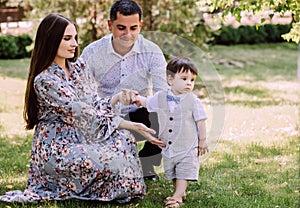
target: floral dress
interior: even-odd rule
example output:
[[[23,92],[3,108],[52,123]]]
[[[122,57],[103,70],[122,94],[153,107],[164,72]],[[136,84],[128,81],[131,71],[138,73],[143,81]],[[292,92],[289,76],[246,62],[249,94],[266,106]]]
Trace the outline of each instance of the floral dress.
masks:
[[[73,198],[87,200],[109,201],[114,200],[127,201],[135,197],[143,197],[146,192],[141,166],[138,156],[137,146],[134,138],[128,131],[116,129],[122,119],[113,113],[109,98],[98,98],[95,81],[88,74],[84,64],[78,60],[76,63],[69,63],[70,76],[67,80],[64,72],[58,65],[54,64],[34,78],[34,86],[38,101],[38,116],[39,122],[35,130],[32,146],[28,181],[25,191],[11,191],[0,197],[1,201],[11,201],[28,202],[50,200],[61,200]]]

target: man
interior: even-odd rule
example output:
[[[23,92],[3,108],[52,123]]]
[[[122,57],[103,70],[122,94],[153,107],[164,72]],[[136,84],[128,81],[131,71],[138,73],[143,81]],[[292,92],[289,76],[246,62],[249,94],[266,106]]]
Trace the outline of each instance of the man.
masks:
[[[86,62],[88,67],[98,82],[98,92],[100,96],[110,96],[115,94],[125,88],[138,91],[140,95],[147,96],[152,95],[155,91],[165,90],[168,86],[166,80],[166,61],[161,50],[157,45],[143,37],[140,33],[142,25],[142,9],[137,3],[131,0],[119,0],[114,3],[110,10],[110,20],[108,20],[108,26],[111,33],[87,46],[83,51],[81,56]],[[161,159],[160,148],[146,141],[143,148],[139,153],[142,164],[145,180],[158,180],[158,176],[154,171],[154,167],[160,164]],[[155,114],[149,114],[146,108],[138,108],[135,104],[128,107],[121,107],[121,112],[127,114],[127,117],[132,121],[144,123],[149,128],[152,122],[152,128],[158,132],[157,123],[157,118]],[[135,135],[138,141],[146,139],[139,135]]]

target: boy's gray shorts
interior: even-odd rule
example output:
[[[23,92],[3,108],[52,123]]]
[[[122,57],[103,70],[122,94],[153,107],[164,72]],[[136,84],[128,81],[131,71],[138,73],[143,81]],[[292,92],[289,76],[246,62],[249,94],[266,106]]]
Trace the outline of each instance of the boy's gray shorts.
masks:
[[[172,158],[169,158],[163,157],[164,168],[165,176],[167,180],[178,179],[183,179],[193,181],[197,181],[198,179],[200,164],[200,160],[198,154],[198,150],[199,149],[195,148],[194,149],[183,156],[176,156]]]

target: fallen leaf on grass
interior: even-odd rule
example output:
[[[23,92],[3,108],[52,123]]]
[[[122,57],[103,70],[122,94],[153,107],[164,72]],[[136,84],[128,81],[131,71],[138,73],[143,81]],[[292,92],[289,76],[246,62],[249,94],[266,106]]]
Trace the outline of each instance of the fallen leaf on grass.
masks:
[[[11,184],[7,185],[6,186],[7,189],[12,189],[13,187],[13,185],[9,185]]]

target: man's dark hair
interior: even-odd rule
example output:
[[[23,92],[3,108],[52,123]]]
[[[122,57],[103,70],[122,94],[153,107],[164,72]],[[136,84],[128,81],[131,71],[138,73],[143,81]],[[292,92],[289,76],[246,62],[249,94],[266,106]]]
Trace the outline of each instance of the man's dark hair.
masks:
[[[113,21],[117,19],[117,14],[118,12],[123,15],[126,16],[137,14],[139,14],[139,19],[141,22],[142,16],[142,10],[139,4],[131,0],[118,0],[111,6],[110,13],[110,20]]]

